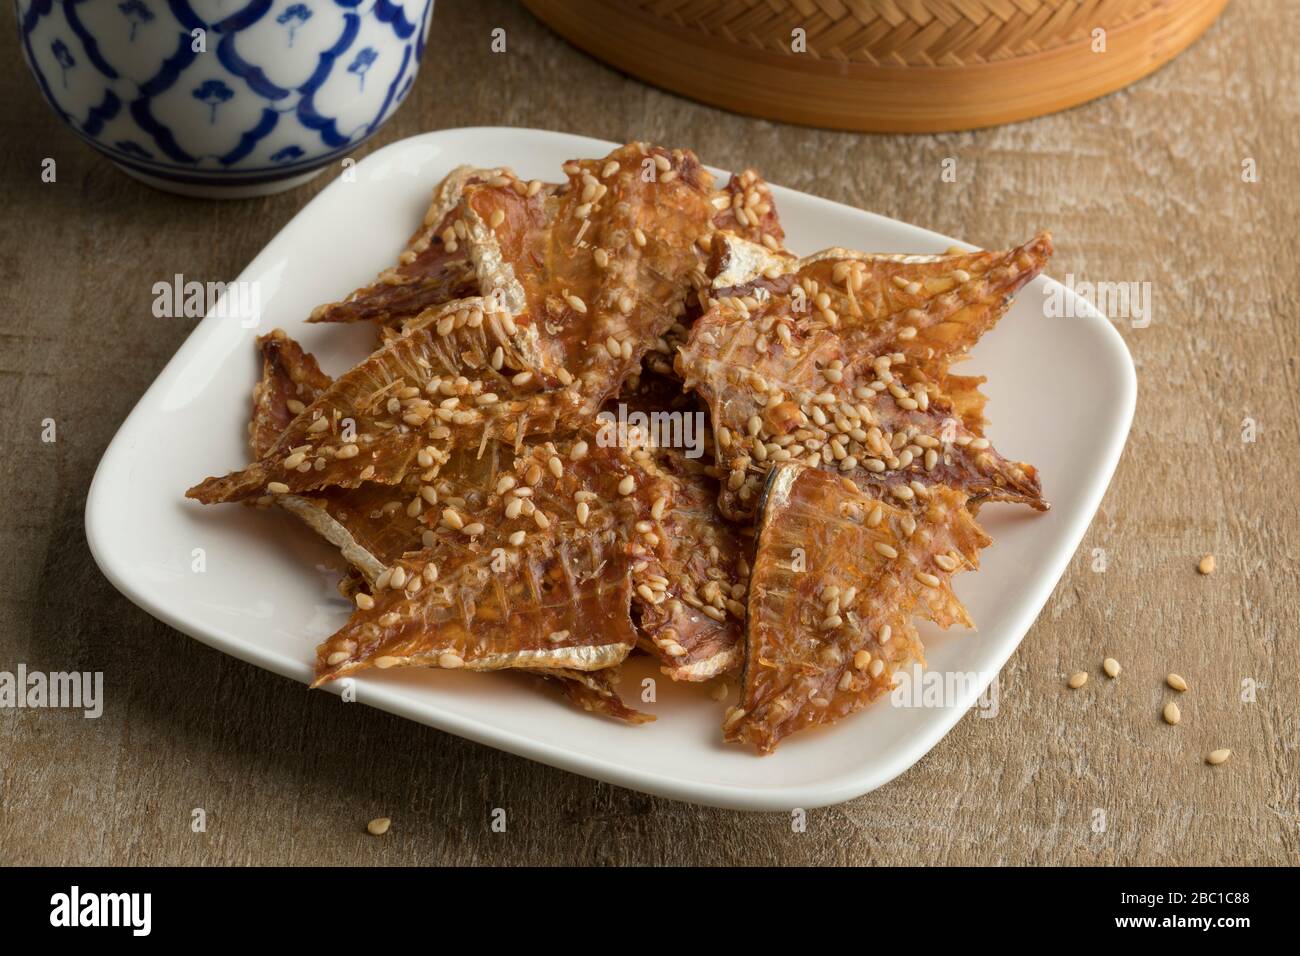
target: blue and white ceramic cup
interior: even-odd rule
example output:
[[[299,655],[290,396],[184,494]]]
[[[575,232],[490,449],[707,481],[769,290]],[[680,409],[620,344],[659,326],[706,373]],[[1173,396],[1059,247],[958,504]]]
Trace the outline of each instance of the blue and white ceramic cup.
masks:
[[[279,192],[304,182],[369,138],[400,104],[413,83],[424,49],[435,0],[15,0],[23,52],[47,101],[78,134],[127,173],[157,188],[189,195],[238,198]]]

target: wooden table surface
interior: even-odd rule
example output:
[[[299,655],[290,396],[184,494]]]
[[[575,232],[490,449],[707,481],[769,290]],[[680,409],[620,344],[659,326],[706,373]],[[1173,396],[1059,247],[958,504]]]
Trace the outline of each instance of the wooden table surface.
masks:
[[[231,280],[328,178],[276,197],[220,204],[172,197],[130,181],[61,127],[22,64],[11,28],[0,38],[4,236],[0,243],[0,378],[5,456],[0,461],[0,670],[103,670],[107,705],[98,721],[59,711],[0,711],[0,862],[33,864],[654,863],[1160,864],[1296,862],[1300,845],[1298,791],[1297,421],[1300,51],[1281,25],[1297,15],[1293,0],[1240,1],[1184,56],[1128,90],[1062,114],[989,131],[937,136],[870,136],[810,130],[731,115],[648,88],[573,50],[513,3],[440,0],[423,69],[408,101],[359,156],[407,135],[462,125],[516,125],[689,146],[720,167],[759,166],[772,181],[994,247],[1050,227],[1058,244],[1052,275],[1153,284],[1153,319],[1145,329],[1118,324],[1139,368],[1139,402],[1127,450],[1098,515],[1045,610],[1003,672],[997,719],[969,716],[898,781],[850,803],[808,813],[806,832],[794,832],[788,814],[740,814],[645,796],[506,755],[372,709],[352,707],[204,647],[135,609],[96,569],[83,534],[83,509],[93,469],[121,421],[188,334],[194,321],[151,317],[152,283],[167,275]],[[1177,728],[1160,721],[1169,670],[1189,679]],[[367,836],[364,822],[382,814],[395,821],[384,839]],[[1207,767],[1203,755],[1220,746],[1234,750],[1226,766]],[[1067,691],[1064,678],[1078,668],[1093,674],[1082,691]],[[958,158],[959,183],[939,182],[943,158]],[[40,182],[42,158],[58,158],[58,183]],[[489,52],[492,28],[506,28],[508,53]],[[1098,669],[1108,654],[1125,668],[1112,683]],[[1203,553],[1215,554],[1219,570],[1204,578],[1195,567]],[[491,808],[507,808],[508,831],[491,832]],[[40,442],[41,421],[57,419],[58,442]],[[191,832],[194,807],[206,809],[207,832]],[[1254,159],[1259,181],[1243,182],[1243,161]],[[1094,572],[1094,549],[1105,549],[1106,571]],[[1255,422],[1255,442],[1243,441],[1244,419]]]

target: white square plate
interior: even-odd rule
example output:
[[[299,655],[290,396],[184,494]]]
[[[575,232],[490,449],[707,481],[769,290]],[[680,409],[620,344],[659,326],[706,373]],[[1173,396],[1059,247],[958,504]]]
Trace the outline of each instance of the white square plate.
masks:
[[[1136,386],[1133,364],[1119,333],[1083,300],[1073,300],[1075,318],[1044,318],[1043,295],[1056,284],[1042,276],[1031,283],[963,369],[988,375],[990,437],[1008,457],[1036,463],[1053,510],[1043,516],[1008,506],[988,506],[980,517],[995,543],[981,555],[982,570],[959,577],[956,588],[979,628],[978,633],[923,631],[931,672],[982,675],[937,708],[898,707],[885,700],[829,729],[797,735],[766,759],[720,741],[721,706],[700,688],[658,679],[658,702],[638,705],[640,680],[656,673],[652,665],[632,664],[623,686],[631,704],[659,715],[655,723],[633,728],[578,712],[516,677],[421,670],[370,672],[355,681],[357,700],[476,741],[611,783],[688,801],[755,810],[807,808],[848,800],[890,781],[924,755],[975,702],[1033,622],[1086,531],[1121,452],[1134,409]],[[326,371],[337,375],[365,355],[373,330],[304,324],[314,305],[340,298],[390,264],[424,211],[432,186],[456,164],[511,165],[525,178],[555,179],[564,160],[605,154],[614,144],[576,136],[527,129],[467,128],[418,135],[375,152],[355,167],[355,180],[330,184],[279,233],[238,278],[260,285],[261,313],[257,328],[213,313],[203,319],[122,425],[98,467],[86,506],[87,537],[99,566],[116,587],[151,615],[217,649],[304,683],[310,679],[315,645],[345,622],[350,607],[334,590],[341,559],[287,515],[231,505],[206,507],[184,498],[185,489],[208,475],[223,474],[244,464],[251,389],[258,370],[253,337],[279,326],[317,355]],[[780,187],[773,188],[791,249],[804,254],[833,245],[885,252],[938,253],[954,241],[922,229]],[[195,573],[195,549],[202,548],[206,570]],[[1006,236],[1008,246],[1028,236]]]

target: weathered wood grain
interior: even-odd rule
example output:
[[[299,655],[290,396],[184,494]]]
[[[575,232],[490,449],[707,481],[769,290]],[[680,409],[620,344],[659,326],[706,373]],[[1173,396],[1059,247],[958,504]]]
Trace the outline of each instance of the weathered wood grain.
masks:
[[[95,569],[81,520],[92,470],[118,425],[194,324],[150,316],[151,283],[176,273],[230,280],[325,181],[270,199],[218,204],[165,196],[123,177],[58,124],[22,65],[11,29],[0,40],[5,235],[0,247],[1,500],[0,668],[103,669],[110,703],[97,722],[59,712],[0,712],[0,861],[11,863],[647,863],[1071,863],[1094,864],[1294,863],[1300,855],[1297,533],[1300,167],[1300,52],[1280,25],[1295,13],[1289,0],[1236,2],[1205,38],[1165,69],[1125,91],[1057,116],[984,132],[904,138],[820,132],[736,117],[647,88],[572,50],[512,3],[441,0],[424,68],[409,100],[365,152],[419,131],[466,125],[520,125],[687,145],[718,166],[758,165],[774,181],[992,246],[1051,227],[1059,245],[1053,275],[1153,283],[1155,315],[1148,328],[1119,327],[1139,364],[1140,399],[1128,451],[1080,552],[1003,676],[998,717],[967,716],[919,765],[884,790],[810,816],[802,834],[784,814],[744,815],[655,799],[533,764],[367,708],[350,707],[203,647],[133,608]],[[1159,719],[1169,669],[1191,681],[1177,729]],[[367,837],[364,822],[382,813],[395,821],[387,838]],[[1206,768],[1202,756],[1217,746],[1235,751],[1227,766]],[[1076,668],[1094,675],[1082,691],[1066,691],[1063,679]],[[1202,578],[1194,568],[1203,552],[1217,554],[1218,573]],[[40,183],[42,158],[58,159],[58,183]],[[58,420],[59,442],[39,442],[42,418]],[[1125,667],[1118,682],[1099,673],[1108,653]],[[507,29],[508,52],[489,52],[492,28]],[[957,158],[958,182],[939,181],[943,158]],[[1244,678],[1261,684],[1255,704],[1238,699]],[[192,808],[207,810],[207,833],[190,832]],[[507,809],[507,832],[490,832],[492,808]],[[1243,159],[1256,160],[1260,182],[1242,182]],[[1258,441],[1241,442],[1244,418],[1258,423]],[[1106,551],[1105,573],[1091,570],[1096,548]]]

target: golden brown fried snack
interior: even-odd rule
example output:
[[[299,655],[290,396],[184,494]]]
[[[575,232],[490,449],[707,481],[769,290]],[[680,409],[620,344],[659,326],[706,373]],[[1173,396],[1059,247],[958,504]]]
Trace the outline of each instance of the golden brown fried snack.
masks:
[[[280,328],[257,339],[262,359],[262,372],[253,394],[253,413],[249,425],[250,449],[255,460],[266,454],[291,421],[332,384],[332,379],[321,371],[314,357],[306,352]]]
[[[935,488],[922,510],[900,509],[869,497],[844,479],[791,462],[774,468],[767,483],[750,589],[745,665],[740,703],[728,710],[723,726],[727,741],[752,743],[761,753],[771,752],[784,737],[809,726],[831,723],[860,709],[889,690],[895,669],[922,658],[922,647],[910,619],[918,615],[944,626],[971,623],[949,586],[951,574],[978,566],[978,550],[990,542],[965,506],[965,495],[947,488]]]
[[[418,317],[406,333],[392,340],[339,379],[289,425],[259,462],[222,478],[210,478],[186,493],[207,504],[272,494],[300,493],[334,487],[354,488],[366,482],[396,485],[414,468],[426,469],[458,447],[478,444],[492,437],[509,438],[558,428],[574,411],[575,396],[565,389],[542,394],[499,363],[500,355],[485,356],[506,333],[509,316],[492,312],[490,300],[474,299],[457,301]]]
[[[648,473],[643,499],[651,503],[639,516],[633,541],[634,610],[645,648],[659,657],[663,672],[676,680],[697,681],[708,679],[739,665],[742,648],[745,582],[749,569],[744,556],[751,546],[749,530],[723,520],[717,508],[718,486],[707,457],[707,418],[694,397],[683,394],[677,381],[649,373],[640,377],[635,392],[619,405],[607,405],[605,412],[613,417],[621,406],[624,420],[648,433],[635,439],[630,453]]]
[[[332,489],[310,496],[282,495],[275,499],[282,507],[302,517],[307,524],[337,545],[371,585],[399,555],[419,548],[425,534],[433,538],[421,509],[401,499],[399,488],[414,484],[411,494],[420,496],[419,475],[411,475],[397,488],[369,483],[355,489]],[[255,456],[265,451],[279,435],[272,432],[278,423],[281,430],[303,409],[292,404],[310,403],[332,383],[313,358],[280,329],[258,339],[263,356],[262,374],[254,392],[254,411],[250,426]],[[614,688],[615,669],[588,672],[565,670],[542,671],[536,675],[559,683],[568,701],[589,712],[601,714],[636,725],[655,719],[626,706]],[[498,478],[492,455],[471,456],[459,451],[433,489],[446,502],[464,508],[483,499]]]
[[[783,249],[784,234],[769,185],[756,170],[747,168],[731,176],[726,186],[714,195],[712,203],[716,211],[712,221],[713,228],[720,233],[729,233],[741,239],[759,244],[774,252]]]
[[[539,672],[538,676],[557,683],[569,701],[587,712],[607,716],[634,725],[638,725],[655,721],[655,716],[641,712],[627,706],[614,687],[618,667],[591,672],[560,670]]]
[[[758,306],[763,315],[785,316],[807,329],[830,329],[840,336],[849,355],[855,357],[900,352],[934,378],[941,377],[1004,313],[1016,291],[1040,273],[1054,249],[1046,231],[1020,247],[1003,252],[979,252],[950,255],[884,255],[834,248],[800,259],[722,235],[715,243],[712,262],[714,298],[732,298]]]
[[[396,265],[380,274],[374,283],[356,290],[342,301],[318,306],[309,318],[310,322],[349,322],[367,320],[389,327],[396,327],[427,309],[458,299],[476,296],[479,292],[475,271],[464,245],[464,235],[457,236],[453,227],[454,213],[467,185],[492,181],[502,176],[502,170],[459,166],[436,186],[421,227],[409,240]]]
[[[702,256],[698,242],[711,232],[711,178],[692,153],[635,143],[619,148],[603,159],[570,161],[564,168],[569,183],[555,194],[517,180],[468,186],[458,213],[479,278],[480,288],[512,314],[518,333],[511,338],[524,367],[543,377],[547,384],[574,385],[583,396],[583,408],[590,417],[640,368],[641,360],[685,310],[691,273],[699,270]]]
[[[774,295],[752,307],[737,297],[716,298],[713,308],[696,323],[678,361],[687,388],[697,390],[710,405],[717,463],[727,474],[719,500],[721,512],[736,521],[752,517],[767,472],[778,462],[793,460],[848,476],[863,490],[901,502],[915,501],[937,484],[961,489],[974,503],[1011,500],[1046,510],[1035,468],[1003,458],[986,439],[969,429],[960,409],[920,367],[907,363],[902,352],[871,357],[850,351],[844,339],[825,323],[786,312],[787,298]]]
[[[628,539],[644,494],[645,475],[620,448],[602,448],[578,438],[568,442],[539,442],[514,456],[497,446],[494,486],[485,493],[444,498],[428,495],[423,549],[398,559],[376,581],[373,596],[361,595],[351,622],[318,650],[318,684],[370,666],[421,665],[489,670],[509,667],[596,670],[620,663],[637,638],[629,613],[632,588]]]
[[[719,505],[728,519],[749,520],[768,471],[777,461],[794,460],[849,476],[863,491],[912,502],[937,484],[960,489],[977,505],[985,501],[1023,502],[1038,510],[1047,510],[1034,466],[1002,458],[983,436],[983,398],[978,389],[979,378],[951,375],[949,352],[863,352],[863,342],[892,342],[892,315],[870,319],[860,307],[857,315],[839,316],[827,290],[808,273],[837,272],[831,260],[814,257],[796,272],[776,274],[775,285],[749,287],[744,295],[719,294],[696,324],[676,363],[687,388],[697,390],[709,404],[714,429],[716,461],[727,475]],[[1004,291],[998,290],[995,299],[969,303],[932,330],[954,349],[963,349],[1005,309]],[[846,298],[852,291],[858,259],[838,259]],[[1011,255],[980,254],[992,260],[1008,260]],[[956,399],[943,391],[945,384],[957,389]],[[921,277],[931,273],[932,263],[925,261]],[[972,256],[952,256],[969,264]]]

